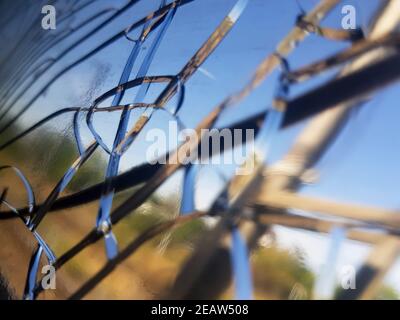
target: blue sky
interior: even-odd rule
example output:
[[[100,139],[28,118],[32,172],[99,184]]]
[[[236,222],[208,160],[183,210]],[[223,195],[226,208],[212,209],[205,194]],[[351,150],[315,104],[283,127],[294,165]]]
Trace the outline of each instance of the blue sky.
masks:
[[[398,188],[400,172],[396,167],[400,161],[400,140],[398,136],[398,127],[400,92],[398,83],[379,94],[354,115],[346,128],[317,167],[321,179],[314,185],[304,187],[301,192],[332,199],[397,209],[400,203]],[[299,9],[295,0],[251,0],[246,11],[224,41],[202,66],[203,72],[197,72],[186,85],[186,100],[179,115],[187,127],[194,127],[213,107],[246,83],[257,66],[267,54],[272,52],[277,44],[292,27]],[[92,58],[69,72],[52,86],[21,119],[21,123],[27,125],[60,108],[80,105],[98,75],[106,75],[98,81],[94,97],[116,85],[133,44],[125,39],[121,39]],[[158,51],[148,74],[176,74],[207,38],[234,4],[236,0],[200,0],[179,9]],[[35,85],[38,86],[63,66],[111,35],[158,7],[159,1],[141,1],[114,23],[72,52],[45,77]],[[281,244],[290,247],[294,245],[302,247],[308,255],[310,264],[316,272],[324,261],[328,237],[278,228]],[[220,123],[229,123],[267,108],[274,93],[278,73],[276,72],[246,100],[238,106],[226,112]],[[346,44],[331,42],[311,35],[289,58],[291,67],[295,68],[326,56],[343,48]],[[197,197],[199,205],[205,205],[221,186],[221,180],[212,168],[205,168],[198,180]],[[268,163],[278,160],[288,149],[293,139],[305,124],[303,123],[278,134],[274,142]],[[359,265],[369,248],[348,242],[339,256],[339,265],[348,264]],[[358,24],[365,27],[380,0],[343,1],[343,5],[351,4],[356,7]],[[96,115],[95,125],[111,144],[119,115]],[[122,171],[144,161],[144,143],[140,142],[123,157]],[[159,194],[164,195],[179,190],[179,174],[160,189]],[[339,6],[324,22],[326,26],[339,27],[342,17]],[[156,115],[148,127],[166,128],[166,115],[161,113]],[[51,124],[52,128],[69,128],[71,118],[66,117]],[[395,268],[388,281],[400,290],[400,279]],[[327,76],[293,89],[294,95],[319,82]],[[315,6],[319,0],[299,0],[306,11]],[[150,101],[163,87],[155,85],[151,90],[146,101]],[[98,6],[110,7],[110,1],[100,0]],[[61,50],[61,46],[49,53],[50,57]],[[111,1],[116,8],[125,2]],[[127,94],[123,101],[128,103],[132,94]],[[232,168],[222,170],[227,175]],[[89,13],[83,10],[82,17]]]

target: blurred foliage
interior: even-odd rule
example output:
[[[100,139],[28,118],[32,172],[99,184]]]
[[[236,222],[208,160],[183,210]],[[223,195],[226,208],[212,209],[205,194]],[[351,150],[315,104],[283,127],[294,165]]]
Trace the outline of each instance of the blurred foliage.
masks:
[[[265,292],[265,295],[277,299],[288,299],[294,285],[299,284],[305,289],[306,296],[302,299],[309,299],[311,296],[311,292],[314,281],[314,274],[307,267],[304,263],[304,257],[300,249],[293,252],[276,247],[261,247],[252,254],[253,273],[254,283],[257,291]]]
[[[55,184],[61,179],[64,174],[79,156],[75,140],[71,136],[53,130],[41,128],[36,134],[29,135],[2,151],[7,157],[13,160],[13,163],[22,163],[34,167],[36,175],[40,170],[40,175],[44,175],[43,179]],[[95,183],[99,182],[103,179],[106,166],[106,159],[102,156],[98,149],[85,164],[81,167],[67,187],[68,191],[78,191]],[[7,131],[8,133],[4,141],[14,136],[9,133],[13,134],[23,132],[22,128],[16,123]],[[27,156],[29,156],[29,163],[27,163]]]
[[[384,285],[379,291],[376,297],[374,298],[377,300],[399,300],[399,296],[398,293],[395,288],[391,287],[392,286]]]

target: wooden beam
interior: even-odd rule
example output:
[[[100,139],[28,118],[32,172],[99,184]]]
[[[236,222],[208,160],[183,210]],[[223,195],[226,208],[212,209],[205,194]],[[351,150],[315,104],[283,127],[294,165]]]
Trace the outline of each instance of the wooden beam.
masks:
[[[354,72],[345,76],[335,79],[325,84],[287,102],[286,110],[282,124],[282,128],[288,127],[300,121],[326,110],[334,107],[338,104],[357,101],[369,95],[374,93],[388,85],[400,80],[400,50],[399,52]]]
[[[270,225],[278,225],[284,227],[299,229],[308,231],[328,234],[335,226],[342,226],[348,228],[346,235],[346,238],[352,240],[370,244],[378,244],[391,237],[386,234],[378,232],[374,232],[362,230],[354,229],[357,226],[353,224],[346,224],[329,221],[315,218],[300,216],[285,214],[275,214],[265,213],[267,214],[257,216],[257,221],[263,224]]]
[[[400,252],[400,239],[397,237],[389,237],[374,248],[369,255],[366,261],[358,271],[356,277],[356,288],[354,289],[341,290],[337,297],[338,300],[373,299],[381,287],[382,286],[382,282],[386,274],[398,257]]]
[[[264,205],[264,206],[281,209],[297,209],[310,212],[323,213],[333,216],[343,218],[356,220],[368,223],[378,224],[392,228],[400,228],[400,211],[396,211],[364,206],[363,205],[342,203],[326,199],[309,196],[301,195],[297,193],[287,192],[276,192],[266,194],[260,193],[256,201],[256,206]]]

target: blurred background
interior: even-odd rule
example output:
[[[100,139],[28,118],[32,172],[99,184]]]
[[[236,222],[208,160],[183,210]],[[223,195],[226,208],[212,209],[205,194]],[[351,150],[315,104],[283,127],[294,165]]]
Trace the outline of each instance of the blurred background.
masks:
[[[0,35],[2,42],[0,51],[1,127],[18,116],[0,135],[1,145],[55,111],[71,107],[88,108],[97,97],[116,86],[134,44],[123,36],[52,80],[60,71],[136,21],[159,8],[160,0],[138,1],[105,26],[100,25],[130,1],[98,0],[80,8],[86,1],[2,0],[0,4]],[[400,139],[397,140],[400,91],[397,83],[380,91],[361,106],[352,109],[340,131],[313,168],[313,179],[299,188],[300,194],[398,211],[398,182],[400,178]],[[251,0],[238,21],[226,37],[185,85],[185,98],[178,117],[188,128],[194,128],[219,102],[245,85],[259,64],[293,28],[298,15],[315,7],[320,0],[285,0],[277,1]],[[281,226],[273,226],[257,240],[257,246],[249,253],[255,299],[312,299],[322,294],[317,286],[327,264],[332,264],[335,281],[322,291],[336,292],[340,284],[340,274],[345,266],[360,268],[372,250],[371,244],[348,239],[344,240],[334,262],[329,257],[333,240],[332,235]],[[217,218],[206,218],[192,221],[152,239],[122,263],[85,297],[91,299],[156,299],[166,296],[184,262],[193,252],[208,230],[215,226]],[[31,184],[37,203],[42,203],[79,155],[74,136],[73,113],[66,113],[57,117],[0,151],[0,164],[18,167]],[[148,75],[175,75],[198,50],[234,5],[236,0],[199,0],[179,7],[151,63]],[[143,205],[113,228],[121,249],[153,224],[178,217],[182,194],[183,174],[182,169],[169,178]],[[36,246],[36,240],[20,219],[0,219],[0,272],[15,299],[22,297],[31,254]],[[48,214],[37,230],[59,257],[94,228],[99,204],[97,200],[88,203]],[[44,290],[39,299],[66,299],[107,262],[101,240],[81,252],[57,272],[57,290]],[[197,210],[208,210],[227,181],[234,176],[236,165],[202,165],[195,182],[195,202]],[[270,105],[275,93],[280,72],[276,70],[246,100],[226,111],[216,124],[221,127],[259,113]],[[332,42],[311,33],[288,58],[291,68],[295,69],[326,57],[348,47],[349,42]],[[77,173],[60,196],[70,195],[103,181],[109,156],[99,147]],[[356,10],[357,25],[367,33],[384,0],[343,0],[323,20],[323,26],[341,29],[343,5],[352,5]],[[121,159],[120,174],[146,162],[146,132],[155,128],[167,131],[170,114],[157,112]],[[266,163],[274,164],[285,156],[309,121],[304,121],[277,133]],[[7,189],[7,202],[17,209],[27,206],[27,194],[23,184],[13,171],[3,169],[0,173],[0,190]],[[400,292],[400,262],[396,258],[371,299],[398,299]],[[107,145],[111,148],[121,111],[94,113],[93,124]],[[42,30],[42,6],[52,4],[57,10],[57,26],[55,30]],[[332,78],[341,69],[335,69],[293,89],[290,95],[298,95]],[[93,139],[82,115],[78,120],[85,147]],[[113,203],[114,209],[133,194],[137,186],[116,194]],[[150,86],[144,102],[152,102],[162,89],[161,83]],[[234,297],[234,284],[230,283],[217,298],[228,299]],[[129,89],[120,104],[131,103],[137,89]],[[142,111],[134,110],[131,115],[130,126],[137,120]],[[138,56],[143,58],[150,46],[145,42]],[[141,64],[135,64],[131,74],[136,74]],[[129,33],[133,39],[138,36],[139,29]],[[176,102],[173,98],[166,107],[171,109]],[[51,85],[34,98],[50,80]],[[108,98],[100,106],[111,105]],[[3,204],[1,211],[10,210]]]

